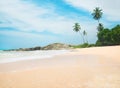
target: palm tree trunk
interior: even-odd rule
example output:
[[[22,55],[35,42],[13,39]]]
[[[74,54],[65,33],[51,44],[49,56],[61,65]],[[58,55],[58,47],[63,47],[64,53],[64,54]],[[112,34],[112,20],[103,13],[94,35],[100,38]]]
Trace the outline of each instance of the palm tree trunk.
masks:
[[[82,39],[83,39],[83,45],[85,42],[84,38],[81,32],[79,31],[80,34]]]
[[[88,36],[86,34],[86,38],[88,44]]]

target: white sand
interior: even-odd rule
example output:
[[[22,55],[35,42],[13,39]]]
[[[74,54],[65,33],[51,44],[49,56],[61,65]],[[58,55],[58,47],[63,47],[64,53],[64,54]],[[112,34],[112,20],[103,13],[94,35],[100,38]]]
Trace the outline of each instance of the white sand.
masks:
[[[120,46],[112,46],[108,47],[100,47],[90,48],[71,50],[73,51],[66,54],[56,56],[50,59],[32,60],[21,61],[17,62],[2,64],[0,64],[0,88],[120,88]]]

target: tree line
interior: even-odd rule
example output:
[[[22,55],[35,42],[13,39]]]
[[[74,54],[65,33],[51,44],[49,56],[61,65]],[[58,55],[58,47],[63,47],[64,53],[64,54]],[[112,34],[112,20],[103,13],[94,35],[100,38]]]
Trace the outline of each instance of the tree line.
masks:
[[[99,46],[114,45],[119,45],[120,43],[120,25],[116,25],[115,27],[111,29],[107,28],[104,28],[103,24],[100,22],[100,20],[103,14],[102,9],[101,9],[98,7],[96,7],[93,11],[93,13],[91,14],[93,17],[93,19],[97,20],[98,24],[97,28],[96,29],[98,30],[97,35],[98,40],[96,42],[95,46]],[[83,45],[88,45],[87,33],[84,29],[82,33],[81,31],[81,28],[79,23],[75,23],[73,27],[73,29],[75,32],[79,32],[83,41]],[[85,38],[86,36],[86,40]]]
[[[113,28],[112,29],[104,28],[103,29],[99,31],[97,35],[98,39],[96,43],[96,45],[101,46],[114,45],[119,45],[120,43],[120,25],[118,25]]]

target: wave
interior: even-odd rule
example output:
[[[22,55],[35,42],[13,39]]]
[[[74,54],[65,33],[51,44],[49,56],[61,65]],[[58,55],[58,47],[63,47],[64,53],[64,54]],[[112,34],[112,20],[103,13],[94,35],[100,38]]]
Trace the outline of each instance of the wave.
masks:
[[[6,63],[19,61],[24,60],[39,59],[49,58],[54,56],[57,55],[63,54],[69,51],[67,50],[40,50],[36,51],[0,51],[0,63]]]

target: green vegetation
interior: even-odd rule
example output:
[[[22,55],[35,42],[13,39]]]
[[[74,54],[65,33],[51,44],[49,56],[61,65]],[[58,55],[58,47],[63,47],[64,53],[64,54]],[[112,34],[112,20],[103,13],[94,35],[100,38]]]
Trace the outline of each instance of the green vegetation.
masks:
[[[115,28],[109,29],[108,28],[100,30],[97,35],[98,39],[96,43],[97,46],[102,46],[115,45],[119,45],[120,43],[120,25],[116,25],[118,26],[113,27]]]
[[[109,46],[116,45],[120,45],[120,25],[119,25],[115,26],[115,27],[111,29],[105,28],[102,27],[102,29],[98,31],[97,38],[98,36],[98,41],[97,39],[96,44],[90,44],[86,43],[78,45],[72,46],[74,48],[85,48],[89,47],[102,46]]]
[[[83,40],[84,43],[84,38],[81,32],[81,28],[79,24],[80,23],[75,23],[73,27],[74,27],[73,30],[73,31],[78,32],[80,33],[81,37]]]
[[[83,48],[94,47],[97,45],[93,44],[83,43],[85,44],[75,45],[71,47],[76,48]]]
[[[102,46],[115,45],[119,45],[120,43],[120,25],[118,25],[111,29],[105,28],[104,28],[103,24],[99,22],[100,18],[101,18],[103,13],[102,14],[102,10],[98,7],[96,7],[93,11],[92,15],[95,20],[98,20],[98,24],[97,28],[98,32],[97,34],[98,40],[96,42],[96,46]]]
[[[73,31],[78,32],[79,32],[83,41],[83,45],[84,43],[88,43],[87,37],[87,33],[84,29],[83,33],[81,33],[81,28],[79,24],[80,23],[75,23],[73,27]]]
[[[93,11],[92,15],[94,19],[98,21],[98,23],[99,25],[99,21],[102,16],[103,12],[102,14],[102,9],[101,9],[98,7],[96,7]]]
[[[71,47],[76,48],[80,48],[91,47],[95,46],[93,47],[98,46],[105,46],[116,45],[120,45],[120,25],[118,25],[111,29],[107,28],[104,28],[103,24],[99,22],[101,21],[100,20],[102,16],[103,13],[101,8],[100,10],[99,6],[98,8],[97,6],[93,11],[92,15],[94,19],[98,21],[97,31],[98,29],[97,35],[98,41],[97,39],[96,44],[89,44],[87,38],[87,33],[84,29],[83,34],[79,31],[81,30],[79,23],[75,23],[74,29],[72,29],[76,32],[80,32],[81,36],[83,39],[83,44],[78,45],[74,46]]]

